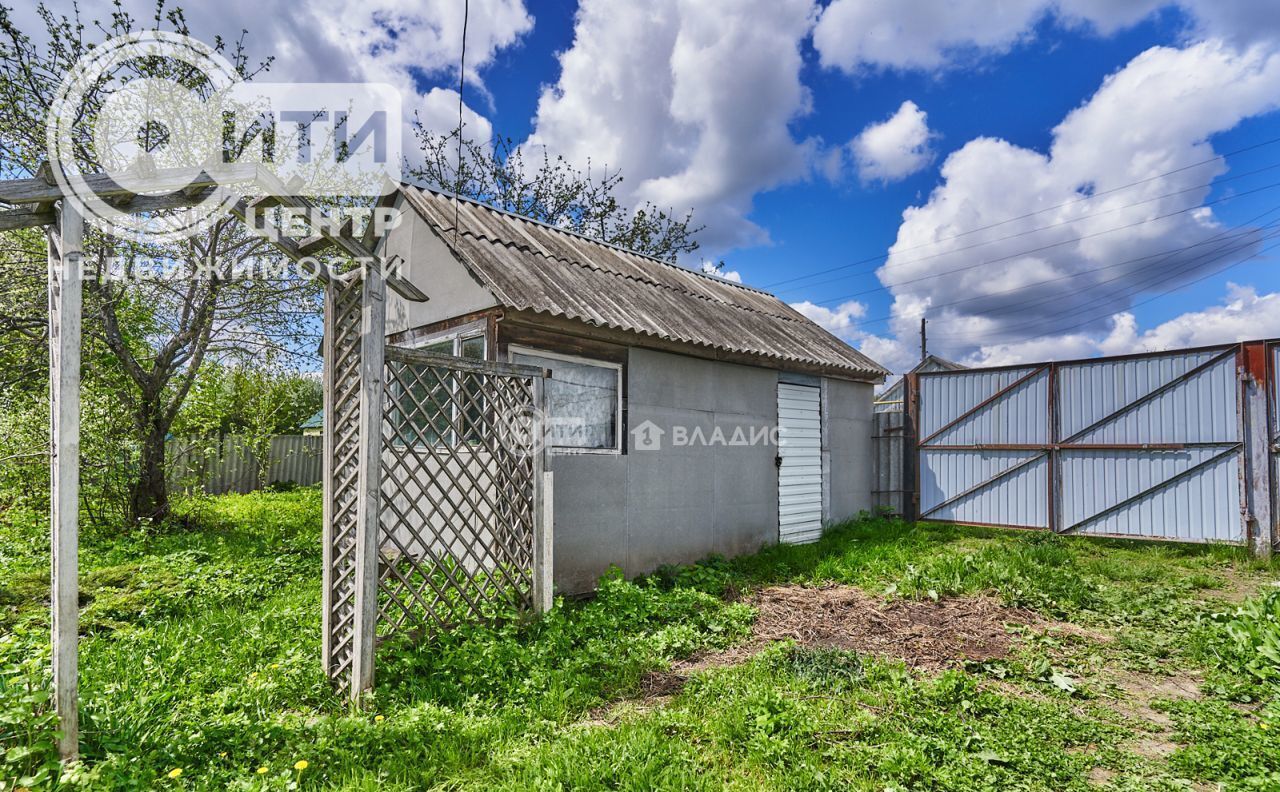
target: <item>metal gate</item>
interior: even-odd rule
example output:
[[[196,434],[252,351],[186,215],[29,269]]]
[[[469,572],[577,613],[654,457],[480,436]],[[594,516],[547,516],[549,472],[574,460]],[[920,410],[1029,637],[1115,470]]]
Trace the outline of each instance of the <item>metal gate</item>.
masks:
[[[1055,532],[1199,542],[1243,543],[1246,539],[1243,479],[1243,440],[1238,363],[1243,348],[1236,345],[1176,352],[1013,367],[919,374],[909,400],[917,432],[919,517],[926,520],[1049,529]]]

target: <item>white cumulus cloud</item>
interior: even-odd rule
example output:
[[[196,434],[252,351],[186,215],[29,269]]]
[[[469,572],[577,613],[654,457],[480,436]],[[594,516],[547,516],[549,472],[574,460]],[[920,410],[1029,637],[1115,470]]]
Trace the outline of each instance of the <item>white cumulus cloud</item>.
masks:
[[[1134,315],[1126,312],[1116,316],[1110,333],[1098,343],[1099,351],[1105,354],[1158,351],[1280,336],[1280,293],[1258,294],[1255,287],[1228,283],[1226,294],[1221,303],[1198,311],[1187,312],[1140,333]]]
[[[1280,35],[1280,17],[1272,3],[1241,0],[1004,0],[995,3],[988,0],[894,0],[834,0],[824,11],[814,31],[814,43],[823,65],[852,73],[865,68],[918,69],[931,70],[961,64],[981,56],[1001,53],[1034,37],[1036,25],[1047,17],[1064,27],[1084,26],[1107,35],[1143,20],[1161,8],[1178,8],[1191,19],[1187,37],[1213,37],[1245,45]]]
[[[457,92],[452,90],[452,121],[448,120],[447,95],[419,87],[419,77],[456,77],[462,50],[463,4],[455,0],[422,0],[411,4],[395,0],[314,0],[304,3],[274,3],[257,0],[223,0],[183,5],[193,35],[211,44],[215,34],[234,41],[242,28],[249,30],[244,42],[254,62],[274,55],[270,69],[256,78],[267,82],[386,82],[398,89],[407,119],[417,110],[451,130],[457,123]],[[516,46],[535,24],[522,0],[471,0],[467,29],[467,83],[484,90],[482,74],[502,50]],[[35,12],[35,4],[18,3],[13,17],[21,29],[38,40],[43,37],[44,27]],[[79,4],[82,19],[109,19],[114,5],[106,0],[88,0]],[[124,0],[123,7],[145,28],[154,13],[153,0]],[[487,128],[487,123],[468,108],[473,129]],[[411,154],[417,146],[406,128],[404,151]]]
[[[1256,252],[1263,232],[1224,226],[1205,202],[1211,181],[1227,170],[1222,160],[1213,160],[1210,136],[1235,127],[1241,120],[1280,108],[1280,53],[1260,45],[1241,50],[1217,40],[1182,48],[1155,47],[1143,53],[1105,80],[1096,93],[1055,127],[1050,151],[1042,153],[993,138],[976,138],[949,156],[941,168],[942,182],[921,206],[908,207],[887,261],[877,275],[894,296],[892,330],[899,338],[914,338],[922,311],[931,319],[931,350],[961,358],[985,348],[984,359],[1032,358],[1046,351],[1085,350],[1088,339],[1108,331],[1111,316],[1126,310],[1145,294],[1158,293],[1204,278]],[[1172,176],[1150,178],[1183,167]]]
[[[810,94],[801,81],[801,43],[808,35],[817,12],[812,0],[658,0],[636,3],[583,0],[576,15],[573,45],[560,55],[560,78],[542,91],[535,119],[535,129],[526,145],[544,146],[576,163],[622,169],[624,198],[633,203],[651,201],[662,208],[696,209],[698,222],[707,226],[700,240],[711,251],[767,241],[767,232],[747,219],[755,193],[806,176],[811,155],[810,145],[794,139],[788,124],[810,110]]]
[[[863,182],[891,182],[900,180],[921,170],[931,162],[934,156],[929,144],[933,136],[927,124],[927,114],[909,99],[886,121],[869,125],[849,144],[859,175]]]

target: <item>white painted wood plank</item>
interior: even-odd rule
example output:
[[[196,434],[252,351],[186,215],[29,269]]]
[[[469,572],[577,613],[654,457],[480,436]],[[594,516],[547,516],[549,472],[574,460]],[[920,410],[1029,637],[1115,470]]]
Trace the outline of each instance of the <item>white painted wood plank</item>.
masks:
[[[364,274],[360,347],[360,448],[358,466],[355,615],[352,679],[352,696],[356,697],[373,687],[378,605],[378,558],[381,492],[382,432],[384,388],[386,289],[379,267],[366,267]]]
[[[83,221],[76,209],[64,201],[57,226],[48,230],[48,260],[49,266],[51,446],[51,605],[54,706],[59,720],[59,751],[63,760],[74,760],[78,754],[78,542],[81,334]]]

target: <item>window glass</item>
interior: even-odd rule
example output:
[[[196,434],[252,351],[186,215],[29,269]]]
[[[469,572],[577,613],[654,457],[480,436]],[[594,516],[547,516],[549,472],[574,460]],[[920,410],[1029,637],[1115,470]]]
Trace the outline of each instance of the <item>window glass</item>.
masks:
[[[475,382],[459,388],[459,380],[475,379],[454,375],[442,379],[430,371],[419,369],[418,376],[407,390],[397,386],[392,396],[394,409],[400,428],[400,439],[407,444],[426,444],[437,445],[456,442],[455,422],[461,424],[461,435],[464,442],[474,443],[479,441],[479,429],[483,414],[483,404]],[[484,336],[461,339],[455,336],[441,339],[418,347],[424,351],[481,360],[485,358],[486,345]]]
[[[464,374],[460,376],[463,384],[458,397],[463,406],[462,427],[464,441],[474,445],[483,441],[483,415],[485,402],[482,391],[482,378],[475,374]],[[481,360],[485,359],[486,345],[484,336],[460,339],[458,356],[467,359]]]
[[[486,345],[484,336],[461,339],[460,343],[460,350],[457,354],[461,357],[470,359],[481,360],[485,358]]]
[[[619,371],[612,367],[546,357],[515,351],[512,355],[513,362],[550,369],[553,375],[545,384],[546,409],[550,423],[551,444],[558,448],[587,449],[618,449],[617,431],[619,404]]]

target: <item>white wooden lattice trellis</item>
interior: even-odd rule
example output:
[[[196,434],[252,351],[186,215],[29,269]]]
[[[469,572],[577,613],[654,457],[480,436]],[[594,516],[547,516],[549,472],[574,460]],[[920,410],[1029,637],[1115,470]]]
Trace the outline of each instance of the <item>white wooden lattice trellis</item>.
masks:
[[[546,610],[551,604],[550,474],[544,471],[541,415],[544,369],[464,359],[372,343],[382,337],[384,295],[376,273],[366,272],[363,278],[331,282],[326,301],[324,606],[323,651],[325,671],[354,697],[372,686],[376,641],[400,632],[430,633],[466,619],[491,619],[513,612]]]
[[[545,370],[534,367],[469,360],[404,348],[386,348],[386,407],[383,425],[382,480],[379,561],[379,636],[411,629],[446,630],[459,620],[499,617],[505,613],[545,608],[549,583],[538,537],[545,537],[542,444],[537,441]]]

